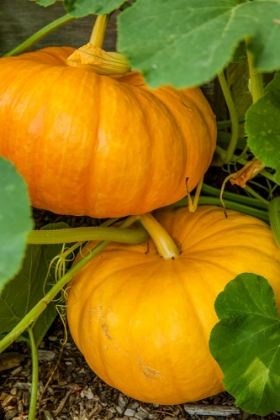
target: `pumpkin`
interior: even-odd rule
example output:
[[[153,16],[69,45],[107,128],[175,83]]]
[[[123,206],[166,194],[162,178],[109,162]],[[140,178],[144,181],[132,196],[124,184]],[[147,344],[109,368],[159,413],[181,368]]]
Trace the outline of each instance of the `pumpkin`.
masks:
[[[130,72],[120,77],[101,75],[91,70],[66,66],[66,59],[75,49],[68,47],[49,47],[33,52],[29,52],[16,57],[8,57],[0,59],[0,156],[12,161],[27,183],[32,206],[59,214],[86,215],[98,218],[117,217],[144,213],[179,200],[195,187],[209,166],[215,148],[216,136],[215,118],[209,105],[199,88],[177,90],[168,86],[153,90],[148,87],[138,72]]]
[[[180,247],[181,253],[178,258],[165,260],[159,255],[152,240],[139,245],[111,244],[81,270],[73,279],[68,289],[67,314],[70,331],[75,342],[92,370],[109,385],[140,401],[161,404],[178,404],[202,399],[216,394],[224,390],[223,375],[219,366],[209,352],[208,343],[211,330],[218,320],[214,308],[214,301],[229,281],[242,272],[252,272],[266,277],[275,291],[278,307],[280,303],[280,251],[275,243],[269,226],[258,219],[229,210],[227,219],[222,209],[214,206],[201,206],[192,214],[185,208],[174,210],[167,209],[156,211],[155,216]]]

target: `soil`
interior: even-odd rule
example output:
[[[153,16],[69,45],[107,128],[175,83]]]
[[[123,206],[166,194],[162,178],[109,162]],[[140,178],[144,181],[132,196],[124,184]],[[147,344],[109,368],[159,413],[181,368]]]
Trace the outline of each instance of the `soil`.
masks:
[[[39,390],[37,419],[44,420],[109,420],[113,419],[136,420],[172,420],[193,418],[195,420],[218,420],[224,418],[230,420],[245,420],[278,419],[280,414],[276,413],[263,417],[248,414],[237,408],[232,397],[225,392],[213,397],[195,403],[170,406],[162,406],[154,404],[146,404],[133,399],[108,386],[91,371],[69,335],[65,345],[63,345],[64,333],[64,328],[59,318],[54,323],[39,348]],[[1,372],[0,383],[0,420],[23,420],[28,418],[28,408],[30,396],[31,378],[31,360],[29,348],[25,343],[19,342],[13,344],[4,354],[10,357],[12,368]]]

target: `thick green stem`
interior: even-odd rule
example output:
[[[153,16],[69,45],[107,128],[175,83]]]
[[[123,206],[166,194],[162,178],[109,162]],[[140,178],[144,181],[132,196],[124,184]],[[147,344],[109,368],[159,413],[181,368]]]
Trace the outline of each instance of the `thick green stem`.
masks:
[[[102,48],[109,19],[110,15],[98,15],[95,22],[92,33],[90,39],[90,43],[96,47],[98,47]]]
[[[253,103],[254,103],[264,95],[263,75],[255,69],[254,64],[254,56],[250,49],[250,39],[246,39],[247,53],[247,57],[249,69],[251,88]]]
[[[32,327],[28,327],[27,331],[29,336],[29,344],[31,349],[32,367],[32,381],[31,394],[29,407],[28,420],[35,420],[36,416],[37,395],[38,389],[38,380],[39,376],[38,369],[39,371],[38,360],[38,352],[33,333]]]
[[[274,238],[279,248],[280,248],[280,197],[278,197],[273,199],[270,203],[269,208],[269,218],[270,224]]]
[[[72,279],[75,274],[108,245],[109,241],[103,241],[96,246],[87,256],[88,257],[82,259],[69,270],[49,291],[26,315],[16,326],[13,330],[4,337],[0,342],[0,352],[4,351],[7,347],[21,335],[38,317],[46,308],[47,306],[56,296],[68,282]],[[139,218],[136,216],[131,216],[125,220],[119,228],[120,229],[125,228],[129,226],[135,222]]]
[[[235,107],[229,87],[227,81],[225,77],[224,72],[220,72],[218,75],[219,80],[227,106],[229,111],[231,123],[231,139],[224,159],[224,163],[226,164],[230,163],[235,150],[237,145],[238,139],[239,123]]]
[[[159,253],[165,260],[177,258],[180,254],[180,252],[173,240],[164,228],[150,213],[145,213],[147,214],[140,215],[139,218],[142,224],[148,232],[153,240]]]
[[[4,57],[14,56],[22,53],[28,49],[40,40],[49,34],[53,31],[66,24],[74,20],[75,19],[72,15],[67,14],[49,24],[34,34],[22,43],[4,55]]]
[[[220,128],[230,128],[232,125],[232,121],[230,120],[220,120],[222,121],[217,121],[217,127]],[[245,122],[245,121],[244,117],[242,117],[238,119],[238,123],[241,124]]]
[[[268,207],[270,202],[265,199],[250,187],[247,184],[244,188],[244,190],[250,194],[258,200],[262,202]]]
[[[228,200],[223,200],[225,205],[226,209],[230,209],[235,210],[239,212],[253,216],[268,223],[269,219],[268,215],[268,211],[258,209],[236,202]],[[215,205],[221,207],[223,206],[219,198],[217,197],[200,196],[198,204],[201,205]],[[188,206],[188,200],[189,199],[185,198],[169,206],[169,208],[175,208],[179,207]]]
[[[223,193],[223,197],[228,200],[243,204],[244,205],[249,207],[262,209],[267,211],[268,207],[268,203],[260,201],[257,199],[238,194],[233,193],[225,191]],[[203,184],[202,189],[202,193],[212,195],[210,196],[219,197],[220,195],[220,190],[206,184]]]
[[[32,231],[28,234],[27,241],[28,244],[55,244],[77,242],[81,242],[91,240],[103,240],[124,243],[137,244],[135,243],[143,242],[148,239],[148,236],[144,229],[130,230],[129,229],[125,230],[114,227],[105,227],[89,227],[75,228],[51,230],[36,230]]]

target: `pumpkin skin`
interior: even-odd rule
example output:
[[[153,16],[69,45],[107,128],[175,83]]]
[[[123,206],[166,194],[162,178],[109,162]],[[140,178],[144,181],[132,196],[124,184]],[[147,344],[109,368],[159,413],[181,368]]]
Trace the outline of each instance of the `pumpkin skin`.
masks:
[[[274,290],[278,306],[280,305],[280,251],[275,243],[269,226],[258,219],[229,210],[227,219],[222,209],[212,206],[204,206],[191,213],[185,208],[174,210],[167,209],[156,212],[155,216],[181,248],[181,255],[173,260],[163,260],[158,254],[152,240],[140,245],[111,244],[75,276],[68,289],[67,314],[71,335],[92,370],[109,385],[136,399],[146,402],[161,404],[178,404],[202,399],[224,391],[222,371],[209,352],[208,344],[211,330],[218,321],[214,308],[214,301],[229,281],[244,272],[253,272],[267,278]]]
[[[216,127],[214,114],[199,88],[177,90],[171,87],[164,87],[154,90],[148,89],[139,73],[131,72],[121,77],[102,76],[92,71],[68,66],[64,63],[75,49],[68,47],[50,47],[44,49],[0,60],[0,155],[12,161],[27,183],[32,206],[61,214],[86,215],[98,218],[117,217],[144,213],[177,201],[186,195],[186,178],[188,178],[188,191],[192,190],[209,167],[216,143]]]

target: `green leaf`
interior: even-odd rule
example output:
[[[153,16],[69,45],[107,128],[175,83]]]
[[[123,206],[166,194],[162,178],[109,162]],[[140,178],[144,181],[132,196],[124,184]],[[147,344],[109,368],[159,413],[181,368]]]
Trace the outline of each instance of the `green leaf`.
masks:
[[[0,157],[0,239],[0,293],[3,288],[4,284],[12,278],[20,269],[26,246],[26,238],[28,233],[32,230],[33,224],[30,205],[26,185],[24,181],[17,171],[12,163]]]
[[[54,271],[53,267],[48,273],[50,261],[61,251],[62,245],[28,245],[26,254],[21,271],[4,288],[0,296],[0,336],[9,333],[18,323],[37,303],[48,291],[54,283]],[[38,346],[57,314],[55,307],[55,303],[51,302],[35,322],[33,328],[36,343]],[[63,228],[70,227],[64,223],[45,226],[45,229]]]
[[[231,62],[234,63],[247,63],[247,57],[246,44],[243,40],[237,47],[234,52],[233,56],[231,58]]]
[[[121,13],[118,18],[119,37],[118,42],[118,50],[126,56],[134,69],[140,70],[151,87],[156,87],[163,84],[171,84],[177,87],[200,85],[212,78],[227,65],[242,40],[251,36],[250,47],[255,55],[255,66],[262,71],[271,71],[280,67],[280,26],[277,20],[280,15],[280,0],[258,0],[242,3],[232,0],[138,0],[135,5]]]
[[[265,95],[250,107],[246,115],[246,120],[245,129],[248,135],[248,144],[253,154],[261,160],[267,166],[276,170],[275,181],[280,184],[280,111],[280,72],[277,72],[273,81],[267,86]]]
[[[226,72],[227,80],[230,90],[235,107],[236,113],[239,120],[244,118],[247,111],[252,104],[252,96],[249,90],[248,85],[249,76],[248,67],[247,63],[241,62],[237,63],[230,63],[227,67]],[[239,136],[244,138],[244,123],[239,125]]]
[[[245,273],[238,276],[226,286],[224,291],[219,294],[215,303],[215,308],[220,321],[212,330],[210,340],[210,351],[219,364],[224,374],[224,382],[226,390],[235,397],[237,405],[247,412],[263,416],[280,409],[280,321],[273,291],[267,280],[254,274]]]
[[[54,4],[54,2],[55,4],[57,0],[36,0],[36,2],[38,5],[46,7]]]
[[[127,0],[105,0],[107,1],[101,0],[64,0],[64,7],[68,13],[76,18],[80,18],[86,16],[90,14],[108,14],[117,9]]]

